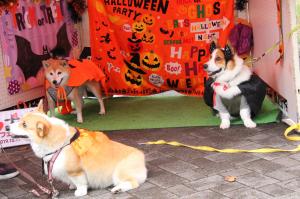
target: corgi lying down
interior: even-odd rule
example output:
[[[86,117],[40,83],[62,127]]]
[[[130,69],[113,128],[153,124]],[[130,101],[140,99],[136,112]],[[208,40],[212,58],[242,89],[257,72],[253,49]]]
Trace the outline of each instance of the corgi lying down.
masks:
[[[49,162],[58,150],[61,150],[53,164],[52,174],[54,178],[62,181],[70,185],[70,187],[76,187],[75,196],[83,196],[87,194],[88,188],[104,188],[113,185],[111,192],[115,193],[127,191],[138,187],[141,183],[145,182],[147,175],[147,170],[145,166],[144,153],[135,148],[110,140],[106,135],[101,132],[92,132],[87,130],[77,129],[68,125],[63,121],[56,118],[51,118],[43,113],[43,104],[40,100],[37,110],[26,114],[18,122],[11,125],[11,130],[12,134],[17,136],[28,137],[31,142],[31,146],[35,154],[45,162]]]

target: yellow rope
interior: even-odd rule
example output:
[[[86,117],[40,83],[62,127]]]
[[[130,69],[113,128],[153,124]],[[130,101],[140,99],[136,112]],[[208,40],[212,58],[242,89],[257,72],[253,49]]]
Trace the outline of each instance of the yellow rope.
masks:
[[[208,146],[196,146],[188,145],[174,141],[168,142],[163,140],[159,140],[157,141],[144,143],[144,144],[149,145],[169,145],[177,147],[185,147],[190,148],[195,150],[206,151],[214,152],[227,153],[264,153],[283,152],[296,152],[300,151],[300,145],[293,149],[288,150],[284,149],[270,148],[264,148],[248,150],[240,149],[219,149]],[[290,127],[285,130],[284,135],[287,140],[294,141],[300,141],[300,136],[290,136],[289,134],[294,130],[300,130],[300,124],[297,124]]]

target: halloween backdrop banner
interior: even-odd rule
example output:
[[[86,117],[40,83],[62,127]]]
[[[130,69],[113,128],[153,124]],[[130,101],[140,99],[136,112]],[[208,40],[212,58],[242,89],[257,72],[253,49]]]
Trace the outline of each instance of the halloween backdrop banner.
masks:
[[[107,76],[108,91],[112,94],[133,95],[146,95],[158,93],[168,90],[176,90],[184,94],[199,96],[203,95],[204,81],[206,75],[202,68],[203,64],[209,58],[209,44],[212,39],[218,39],[223,46],[226,43],[229,32],[233,24],[233,16],[234,4],[233,0],[138,0],[88,0],[90,23],[92,55],[94,59],[104,71]]]
[[[4,65],[2,66],[4,70],[4,77],[7,83],[7,90],[10,95],[12,95],[29,90],[36,87],[41,86],[44,82],[44,77],[42,67],[42,60],[50,58],[51,51],[55,48],[63,48],[68,55],[72,48],[78,45],[77,33],[69,16],[64,1],[40,1],[20,0],[18,5],[8,10],[1,13],[0,20],[0,33]]]

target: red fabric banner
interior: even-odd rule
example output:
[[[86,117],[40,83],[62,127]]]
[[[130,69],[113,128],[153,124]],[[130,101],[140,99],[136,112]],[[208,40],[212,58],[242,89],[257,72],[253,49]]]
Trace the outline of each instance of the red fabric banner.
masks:
[[[108,92],[111,94],[132,95],[137,96],[154,94],[169,90],[175,90],[187,95],[202,96],[204,88],[204,83],[206,75],[202,68],[203,63],[209,58],[209,44],[212,38],[219,39],[221,46],[226,43],[229,32],[233,25],[234,15],[234,0],[228,0],[115,0],[88,0],[90,22],[91,44],[93,60],[102,68],[107,77]]]

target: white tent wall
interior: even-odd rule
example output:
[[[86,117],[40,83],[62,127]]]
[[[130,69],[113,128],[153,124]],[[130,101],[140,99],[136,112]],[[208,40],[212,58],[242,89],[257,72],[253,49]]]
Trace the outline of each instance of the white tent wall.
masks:
[[[289,34],[292,28],[296,26],[296,0],[282,0],[282,18],[283,20],[282,25],[284,37],[284,57],[283,61],[277,64],[275,63],[279,56],[278,48],[254,65],[255,71],[269,86],[281,96],[287,100],[287,104],[279,100],[278,102],[286,118],[284,121],[290,124],[299,122],[300,104],[300,100],[299,96],[300,90],[300,82],[299,59],[298,47],[296,33],[290,39],[288,34]],[[277,8],[275,0],[249,0],[249,11],[250,21],[253,26],[254,36],[254,49],[253,53],[254,57],[258,57],[264,52],[275,44],[280,39],[277,21]]]

